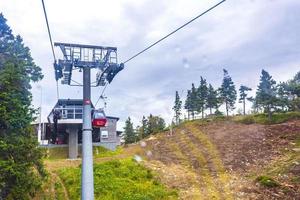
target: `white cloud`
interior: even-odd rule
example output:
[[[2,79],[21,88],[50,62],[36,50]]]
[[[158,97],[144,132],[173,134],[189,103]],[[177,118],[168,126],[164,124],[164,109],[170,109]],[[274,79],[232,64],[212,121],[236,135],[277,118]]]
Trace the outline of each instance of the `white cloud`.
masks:
[[[112,84],[107,88],[108,104],[107,110],[109,115],[120,116],[123,122],[130,115],[136,124],[142,116],[151,113],[163,116],[169,123],[172,113],[172,107],[175,90],[182,91],[190,88],[192,82],[198,84],[200,75],[206,77],[208,81],[216,87],[220,85],[222,76],[222,68],[227,68],[237,85],[245,84],[255,88],[257,84],[262,67],[266,68],[277,80],[284,80],[290,78],[299,68],[300,41],[297,37],[300,33],[298,22],[300,18],[298,12],[300,8],[300,2],[296,0],[267,0],[263,1],[255,0],[230,0],[201,18],[137,58],[126,64],[126,68],[117,76]],[[176,0],[152,1],[148,0],[128,0],[120,1],[88,0],[84,1],[74,0],[45,0],[54,41],[116,46],[119,48],[119,57],[122,61],[206,9],[219,1],[207,0],[203,1],[193,0],[184,1]],[[42,67],[46,78],[40,83],[44,92],[43,98],[44,116],[50,111],[56,100],[56,88],[52,63],[51,52],[44,19],[41,2],[33,0],[22,1],[18,0],[1,0],[0,7],[14,32],[21,35],[31,50],[36,63]],[[81,88],[77,88],[60,85],[60,93],[62,98],[82,98]],[[39,90],[34,86],[33,91],[35,107],[39,105]],[[93,89],[93,99],[97,98],[101,89]],[[81,73],[73,78],[81,81]],[[57,56],[62,54],[56,49]]]

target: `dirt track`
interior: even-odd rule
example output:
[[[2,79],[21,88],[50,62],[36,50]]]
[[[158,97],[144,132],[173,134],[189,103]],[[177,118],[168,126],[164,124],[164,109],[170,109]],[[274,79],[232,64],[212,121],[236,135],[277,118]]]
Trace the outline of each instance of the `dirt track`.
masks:
[[[292,186],[290,192],[284,193],[279,191],[261,188],[249,177],[261,173],[271,163],[281,158],[284,150],[292,149],[291,142],[300,136],[300,121],[296,121],[285,123],[278,125],[257,125],[259,124],[245,125],[229,121],[221,122],[213,122],[203,125],[196,122],[183,125],[176,129],[172,135],[162,134],[155,137],[150,140],[146,141],[145,155],[148,154],[149,161],[147,165],[151,168],[159,173],[162,181],[170,187],[179,189],[181,198],[184,199],[300,199],[299,185]]]

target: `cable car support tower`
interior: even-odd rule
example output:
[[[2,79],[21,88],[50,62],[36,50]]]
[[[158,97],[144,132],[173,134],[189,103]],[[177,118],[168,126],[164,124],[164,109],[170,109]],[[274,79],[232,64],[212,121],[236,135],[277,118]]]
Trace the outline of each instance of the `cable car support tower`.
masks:
[[[61,43],[54,43],[54,46],[59,47],[63,53],[63,58],[54,63],[55,75],[56,82],[60,79],[62,84],[66,84],[72,86],[83,86],[83,114],[82,137],[82,164],[81,187],[81,200],[94,200],[94,189],[93,166],[92,134],[91,111],[91,87],[105,86],[112,81],[116,74],[124,68],[124,64],[118,64],[117,59],[117,47],[108,47],[88,45]],[[77,82],[72,80],[72,73],[76,70],[83,71],[83,85],[75,85],[71,82]],[[95,85],[91,85],[91,69],[95,69],[99,71],[97,72]]]

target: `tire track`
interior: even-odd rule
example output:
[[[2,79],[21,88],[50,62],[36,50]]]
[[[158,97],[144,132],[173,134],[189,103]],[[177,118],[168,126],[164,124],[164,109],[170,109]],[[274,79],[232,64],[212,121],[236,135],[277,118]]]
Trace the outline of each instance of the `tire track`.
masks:
[[[202,144],[199,146],[202,146],[204,151],[206,151],[206,155],[210,158],[213,165],[214,166],[210,169],[215,171],[217,178],[219,182],[219,186],[222,190],[224,195],[224,199],[229,199],[229,200],[233,199],[231,191],[229,186],[230,180],[230,179],[226,171],[221,159],[218,151],[214,144],[210,141],[209,137],[203,133],[202,133],[200,129],[194,125],[188,124],[187,124],[183,127],[185,127],[191,139],[194,143],[196,142]]]
[[[189,191],[188,192],[189,194],[184,196],[188,199],[204,199],[203,188],[202,188],[198,186],[202,184],[199,180],[198,174],[195,171],[189,157],[184,153],[186,148],[184,144],[178,142],[176,138],[178,134],[174,134],[174,135],[166,137],[160,138],[159,143],[158,145],[154,145],[153,151],[159,152],[159,156],[157,156],[157,154],[155,159],[159,160],[163,162],[166,161],[166,157],[168,157],[168,161],[167,164],[173,163],[178,164],[179,164],[189,172],[193,173],[193,180],[191,180],[193,184],[191,187],[193,192]]]
[[[67,189],[66,188],[63,182],[59,176],[54,172],[50,172],[51,176],[55,178],[54,179],[58,181],[61,185],[64,193],[64,200],[70,200]]]
[[[220,191],[215,187],[215,184],[211,175],[208,168],[206,159],[205,158],[201,152],[197,150],[197,146],[192,143],[185,133],[181,132],[176,132],[176,134],[174,134],[173,141],[175,143],[179,146],[179,149],[186,158],[189,163],[190,168],[197,174],[197,179],[199,184],[198,186],[201,191],[202,191],[203,195],[202,194],[202,199],[206,199],[205,196],[208,199],[221,199],[220,195]]]

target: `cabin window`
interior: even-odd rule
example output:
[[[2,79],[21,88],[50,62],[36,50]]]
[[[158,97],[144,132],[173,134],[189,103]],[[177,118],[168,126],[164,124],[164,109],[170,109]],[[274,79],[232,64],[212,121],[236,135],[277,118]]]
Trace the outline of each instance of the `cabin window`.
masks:
[[[105,118],[104,114],[102,113],[104,112],[95,112],[94,116],[96,119]]]

